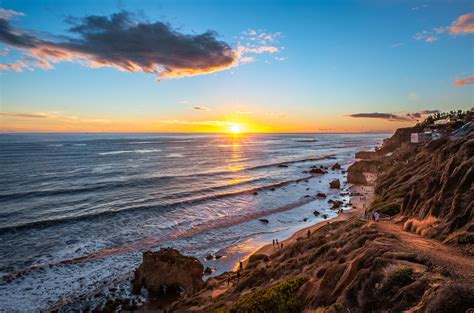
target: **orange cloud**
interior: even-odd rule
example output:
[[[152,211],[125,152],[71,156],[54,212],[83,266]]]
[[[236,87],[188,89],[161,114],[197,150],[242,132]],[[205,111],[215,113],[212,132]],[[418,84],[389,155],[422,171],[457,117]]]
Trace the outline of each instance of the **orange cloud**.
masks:
[[[471,84],[474,84],[474,76],[472,76],[467,78],[455,80],[453,83],[455,86],[459,87]]]
[[[461,34],[474,33],[474,13],[469,13],[471,14],[466,14],[461,16],[452,24],[450,28],[450,32],[453,34]]]

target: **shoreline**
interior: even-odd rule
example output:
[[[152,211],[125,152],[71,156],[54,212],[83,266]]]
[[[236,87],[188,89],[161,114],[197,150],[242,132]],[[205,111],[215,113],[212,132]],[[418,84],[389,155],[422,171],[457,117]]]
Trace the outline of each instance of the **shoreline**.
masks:
[[[288,246],[296,242],[300,238],[306,238],[308,230],[313,233],[324,226],[331,223],[350,219],[358,214],[363,214],[365,210],[373,199],[374,195],[374,188],[373,184],[367,185],[357,185],[353,184],[348,188],[349,194],[355,194],[349,197],[353,208],[344,211],[335,217],[312,224],[296,231],[284,240],[278,242],[283,244],[283,249]],[[232,267],[232,271],[236,271],[239,269],[241,260],[244,267],[248,264],[248,261],[251,255],[261,254],[269,256],[280,249],[276,247],[271,243],[267,243],[260,246],[247,255],[239,261],[237,261]]]

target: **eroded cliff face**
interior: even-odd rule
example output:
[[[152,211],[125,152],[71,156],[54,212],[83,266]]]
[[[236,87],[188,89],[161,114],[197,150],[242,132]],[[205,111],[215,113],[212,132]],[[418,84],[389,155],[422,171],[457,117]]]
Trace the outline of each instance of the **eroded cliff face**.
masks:
[[[379,176],[376,187],[376,198],[373,205],[373,209],[392,215],[399,213],[407,217],[415,217],[422,220],[429,218],[433,219],[433,225],[427,235],[442,239],[457,231],[474,231],[474,227],[472,219],[473,212],[474,190],[473,186],[474,176],[474,132],[462,137],[447,137],[422,145],[408,145],[396,150],[391,157],[379,159]]]

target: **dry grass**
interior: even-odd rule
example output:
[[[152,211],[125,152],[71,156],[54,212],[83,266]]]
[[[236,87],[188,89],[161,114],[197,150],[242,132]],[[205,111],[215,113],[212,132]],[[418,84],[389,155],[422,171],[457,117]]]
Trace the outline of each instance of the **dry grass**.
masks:
[[[404,224],[404,230],[413,232],[419,235],[430,237],[432,237],[436,235],[436,227],[439,223],[439,219],[433,216],[430,216],[425,219],[421,220],[415,219],[415,218],[407,220]]]

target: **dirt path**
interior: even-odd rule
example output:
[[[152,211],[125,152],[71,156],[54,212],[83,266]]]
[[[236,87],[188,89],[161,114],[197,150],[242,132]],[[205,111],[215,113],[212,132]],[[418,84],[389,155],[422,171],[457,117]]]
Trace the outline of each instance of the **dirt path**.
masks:
[[[379,231],[393,234],[399,237],[403,244],[415,253],[421,254],[431,260],[434,265],[442,267],[450,273],[454,274],[460,278],[463,278],[470,281],[474,281],[474,258],[464,254],[458,249],[454,247],[446,245],[438,241],[421,236],[414,233],[403,230],[402,226],[389,221],[384,221],[375,223]]]

